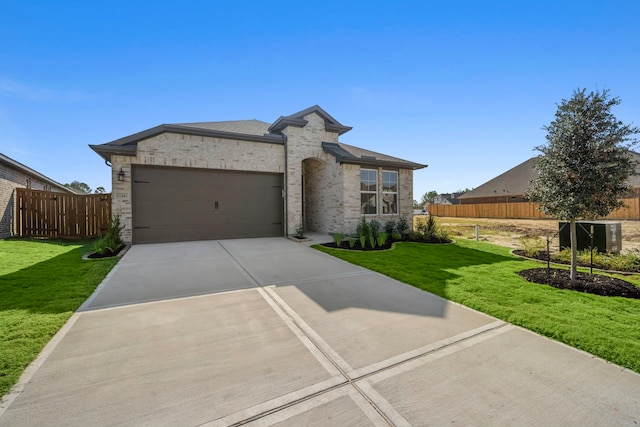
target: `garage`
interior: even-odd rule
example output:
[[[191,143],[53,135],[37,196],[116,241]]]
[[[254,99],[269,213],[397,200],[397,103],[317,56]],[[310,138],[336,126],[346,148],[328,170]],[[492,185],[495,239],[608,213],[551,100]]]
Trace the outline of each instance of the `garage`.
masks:
[[[133,244],[239,238],[283,236],[283,175],[275,173],[258,173],[239,171],[140,166],[136,165],[132,167],[132,200]]]

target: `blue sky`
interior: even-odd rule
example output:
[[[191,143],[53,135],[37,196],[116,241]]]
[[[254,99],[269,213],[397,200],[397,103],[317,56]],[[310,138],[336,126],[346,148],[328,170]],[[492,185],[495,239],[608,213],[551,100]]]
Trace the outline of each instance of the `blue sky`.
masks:
[[[111,188],[109,168],[87,145],[104,143],[164,123],[257,119],[269,122],[317,104],[351,130],[340,138],[342,142],[430,165],[414,174],[414,199],[431,189],[441,193],[476,187],[535,155],[534,147],[545,143],[543,126],[552,121],[558,103],[578,88],[608,89],[623,102],[613,111],[622,121],[640,126],[640,1],[398,1],[394,2],[192,1],[59,1],[4,2],[0,24],[0,152],[60,182],[82,181],[93,187]]]

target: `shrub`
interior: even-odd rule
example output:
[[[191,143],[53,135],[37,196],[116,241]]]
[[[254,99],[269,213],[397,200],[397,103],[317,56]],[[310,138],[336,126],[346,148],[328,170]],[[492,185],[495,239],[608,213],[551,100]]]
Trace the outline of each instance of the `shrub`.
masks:
[[[370,234],[373,236],[377,236],[378,232],[379,232],[381,227],[379,222],[377,220],[373,219],[372,219],[369,224],[369,226]]]
[[[449,242],[451,241],[449,232],[443,228],[438,226],[433,216],[430,214],[426,220],[419,220],[417,224],[416,231],[410,232],[409,236],[411,240],[427,242]]]
[[[395,232],[392,236],[392,237],[394,241],[398,241],[402,240],[403,237],[401,233]]]
[[[636,253],[618,254],[611,254],[599,252],[594,247],[593,256],[593,265],[603,269],[623,271],[636,270],[640,265],[640,260]],[[565,248],[558,253],[552,256],[552,260],[570,264],[571,256],[571,252],[570,248]],[[579,264],[586,266],[591,264],[591,253],[590,249],[577,251],[577,260]]]
[[[352,236],[347,237],[347,238],[349,245],[350,248],[353,249],[357,240],[357,238]]]
[[[370,244],[371,248],[375,248],[376,246],[376,236],[373,234],[371,234],[368,236],[368,240]]]
[[[389,238],[393,238],[394,235],[396,231],[396,225],[394,221],[392,220],[387,220],[384,225],[384,229],[388,237]]]
[[[106,235],[94,243],[94,248],[95,252],[101,255],[106,255],[115,254],[123,244],[121,233],[124,227],[120,221],[120,217],[116,215],[111,220],[107,228]]]
[[[363,250],[365,248],[366,244],[366,235],[363,234],[359,234],[359,240],[360,246]]]
[[[341,247],[345,237],[344,233],[335,233],[332,235],[335,243],[337,247]]]
[[[524,237],[520,239],[520,243],[524,252],[526,256],[532,257],[536,256],[539,252],[547,250],[546,248],[544,240],[538,236],[534,237]]]
[[[401,217],[398,221],[396,228],[397,232],[404,237],[406,235],[407,235],[409,229],[409,225],[405,217]]]

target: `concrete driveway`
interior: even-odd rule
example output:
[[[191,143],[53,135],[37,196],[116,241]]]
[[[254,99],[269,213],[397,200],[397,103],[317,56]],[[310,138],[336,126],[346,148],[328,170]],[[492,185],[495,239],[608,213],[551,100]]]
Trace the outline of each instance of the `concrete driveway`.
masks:
[[[440,425],[533,425],[618,426],[640,424],[640,376],[574,349],[290,241],[277,238],[142,245],[132,247],[89,300],[50,343],[0,409],[0,426],[216,426],[239,425],[263,426]]]

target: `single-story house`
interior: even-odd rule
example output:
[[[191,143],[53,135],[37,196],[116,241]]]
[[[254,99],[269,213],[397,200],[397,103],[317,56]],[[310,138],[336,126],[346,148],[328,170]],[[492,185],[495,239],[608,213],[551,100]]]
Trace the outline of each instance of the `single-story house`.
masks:
[[[14,228],[15,208],[15,188],[21,188],[75,194],[74,191],[13,159],[1,153],[0,154],[0,238],[5,238],[17,233]]]
[[[439,194],[434,197],[432,204],[449,205],[453,205],[460,204],[459,198],[463,193],[442,193],[444,194]]]
[[[520,164],[474,189],[459,196],[459,200],[464,204],[495,203],[507,203],[528,201],[526,194],[532,181],[538,176],[535,166],[537,161],[537,157],[533,157]],[[640,189],[640,175],[635,175],[629,178],[629,184],[637,194]],[[640,154],[631,151],[633,158],[638,164],[635,171],[640,174]]]
[[[413,198],[413,171],[427,166],[339,142],[339,137],[353,128],[343,125],[317,105],[293,114],[280,117],[272,123],[255,120],[165,124],[101,145],[89,145],[112,169],[112,213],[120,217],[124,226],[123,239],[134,244],[143,243],[293,235],[300,229],[323,233],[354,232],[361,217],[383,221],[404,217],[411,219]]]

